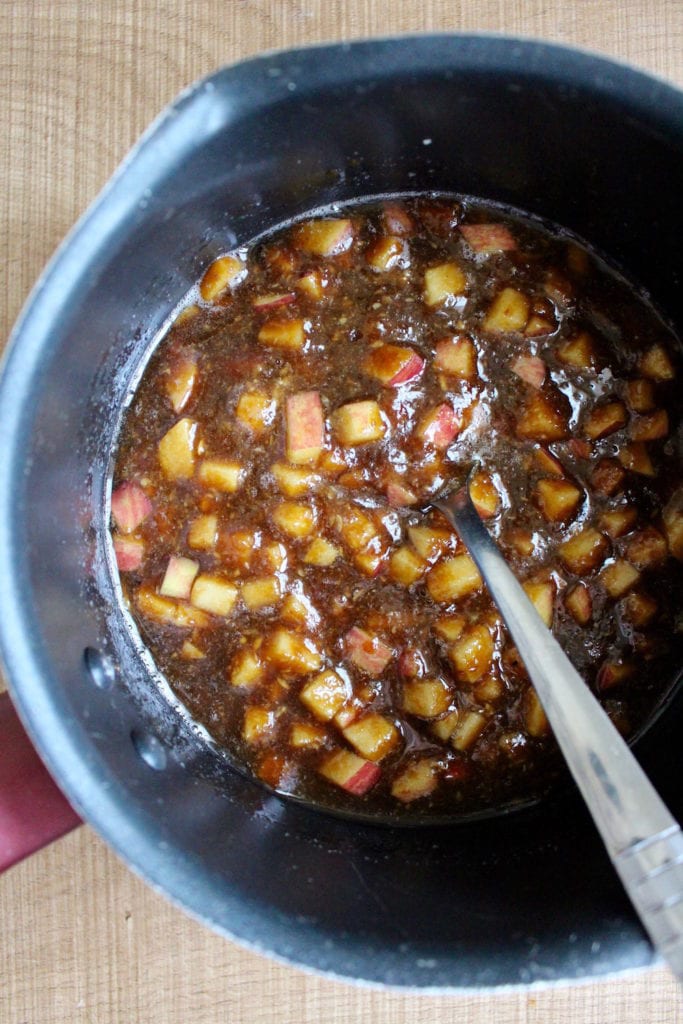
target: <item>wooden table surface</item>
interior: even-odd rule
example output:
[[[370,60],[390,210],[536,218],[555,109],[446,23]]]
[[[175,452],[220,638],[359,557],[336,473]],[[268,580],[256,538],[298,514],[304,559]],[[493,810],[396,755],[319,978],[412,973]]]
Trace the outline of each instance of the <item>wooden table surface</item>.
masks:
[[[572,43],[622,59],[683,85],[683,0],[377,0],[4,0],[0,6],[0,121],[4,126],[0,148],[4,202],[0,225],[5,261],[0,338],[5,338],[34,279],[65,232],[97,193],[148,122],[185,85],[220,66],[259,51],[325,40],[424,30],[495,31]],[[503,1024],[665,1024],[683,1021],[683,1011],[675,983],[663,967],[624,978],[534,992],[519,991],[493,996],[434,997],[364,989],[308,975],[246,952],[185,917],[131,874],[89,828],[83,827],[0,878],[0,1024],[68,1022],[95,1024],[215,1024],[290,1024],[392,1024],[440,1022]]]

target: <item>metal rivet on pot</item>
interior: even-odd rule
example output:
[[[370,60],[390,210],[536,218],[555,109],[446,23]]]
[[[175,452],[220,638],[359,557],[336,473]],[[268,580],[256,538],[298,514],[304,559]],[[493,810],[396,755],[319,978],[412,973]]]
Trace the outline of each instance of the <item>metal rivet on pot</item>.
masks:
[[[142,760],[151,768],[158,771],[165,769],[167,762],[167,752],[164,746],[159,739],[152,734],[135,729],[131,734],[131,740],[136,751]]]
[[[84,661],[88,672],[93,682],[99,689],[106,690],[110,689],[116,679],[116,671],[113,663],[111,659],[96,648],[89,647],[84,650]]]

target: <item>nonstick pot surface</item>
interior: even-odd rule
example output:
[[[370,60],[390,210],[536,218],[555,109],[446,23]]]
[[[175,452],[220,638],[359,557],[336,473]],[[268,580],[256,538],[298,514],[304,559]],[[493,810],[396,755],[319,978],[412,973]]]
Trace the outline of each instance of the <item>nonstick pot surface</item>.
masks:
[[[682,218],[679,195],[683,172],[683,96],[662,83],[595,58],[540,44],[493,38],[443,36],[369,42],[273,55],[224,70],[187,92],[155,124],[55,257],[17,325],[0,388],[0,548],[4,561],[0,642],[19,711],[43,755],[75,806],[138,871],[191,912],[237,940],[302,965],[351,978],[404,986],[455,988],[574,978],[646,965],[653,956],[577,796],[567,789],[538,809],[466,826],[405,830],[350,824],[281,800],[240,776],[195,732],[163,687],[122,622],[105,553],[104,492],[120,413],[150,340],[213,256],[312,206],[393,191],[457,190],[512,204],[561,223],[600,247],[646,286],[666,314],[677,313]],[[683,708],[674,700],[641,747],[644,764],[678,817],[683,803],[676,744]]]

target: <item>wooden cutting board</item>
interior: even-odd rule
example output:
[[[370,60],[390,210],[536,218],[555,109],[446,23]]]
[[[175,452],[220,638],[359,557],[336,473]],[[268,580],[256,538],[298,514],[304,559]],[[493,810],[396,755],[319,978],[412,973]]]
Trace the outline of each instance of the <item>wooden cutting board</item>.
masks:
[[[601,51],[683,85],[683,0],[357,0],[8,0],[0,6],[0,166],[5,200],[0,218],[5,265],[0,337],[5,338],[44,262],[150,120],[184,85],[224,64],[263,50],[334,39],[430,30],[489,31],[545,38]],[[0,1024],[190,1024],[320,1024],[479,1024],[675,1024],[683,1021],[680,997],[670,974],[662,967],[623,978],[547,990],[441,997],[368,990],[308,975],[236,947],[187,918],[133,876],[89,829],[84,827],[0,877]]]

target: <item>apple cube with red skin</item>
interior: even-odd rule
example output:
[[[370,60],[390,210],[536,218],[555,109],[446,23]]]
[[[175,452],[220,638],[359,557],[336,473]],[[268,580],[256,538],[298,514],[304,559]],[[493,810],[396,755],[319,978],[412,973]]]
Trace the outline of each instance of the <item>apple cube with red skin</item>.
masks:
[[[141,539],[125,536],[113,536],[113,545],[117,566],[120,571],[133,571],[141,565],[144,557],[145,549],[144,543]]]
[[[459,433],[462,427],[462,417],[460,413],[455,411],[451,405],[446,402],[438,405],[428,412],[419,423],[417,430],[417,437],[439,450],[446,449]]]
[[[169,373],[165,381],[165,389],[175,413],[180,413],[185,407],[191,398],[198,379],[198,365],[196,353],[182,351],[175,354],[170,362]]]
[[[371,676],[376,677],[382,673],[393,657],[393,650],[377,637],[354,625],[347,633],[344,639],[344,645],[348,659],[359,669]]]
[[[412,217],[404,207],[397,203],[384,203],[383,208],[382,219],[387,232],[395,236],[407,236],[413,233],[415,229],[415,225]]]
[[[355,796],[362,796],[370,790],[379,780],[381,776],[381,770],[380,766],[347,750],[342,750],[333,754],[324,761],[319,770],[321,775],[336,785]]]
[[[161,468],[165,476],[170,479],[185,479],[193,477],[195,464],[195,454],[198,426],[196,422],[188,418],[183,418],[169,429],[159,442],[158,447],[158,455]]]
[[[398,481],[390,481],[386,487],[386,495],[389,505],[395,508],[410,506],[417,502],[417,495],[408,487]]]
[[[312,255],[323,257],[336,256],[348,250],[352,244],[354,235],[353,226],[351,219],[331,218],[308,221],[299,226],[295,233],[295,243],[299,249]]]
[[[472,250],[478,254],[486,254],[496,252],[512,251],[517,248],[516,242],[510,231],[504,224],[496,223],[481,223],[475,224],[460,225],[459,230]]]
[[[511,363],[510,368],[518,377],[536,389],[540,389],[544,382],[546,375],[546,366],[543,360],[536,356],[528,355],[520,355]]]
[[[296,301],[296,293],[292,292],[285,292],[281,293],[268,293],[257,297],[252,300],[252,307],[259,312],[266,312],[275,308],[290,305]]]
[[[434,791],[438,783],[438,762],[433,758],[425,758],[412,763],[397,776],[392,783],[391,790],[392,796],[403,803],[408,803],[429,795]]]
[[[473,380],[477,375],[477,351],[471,338],[465,335],[456,335],[444,338],[437,342],[435,349],[434,367],[447,374],[466,380]]]
[[[117,529],[124,534],[132,533],[145,521],[152,512],[153,508],[151,501],[144,491],[137,483],[130,481],[121,484],[113,491],[111,499],[111,514]]]
[[[356,750],[360,755],[374,762],[380,761],[398,745],[400,737],[398,731],[392,722],[380,714],[372,712],[361,716],[342,729],[343,736]]]
[[[303,319],[280,320],[272,319],[264,323],[258,333],[258,341],[265,346],[287,350],[296,351],[303,349],[307,339],[307,331],[306,324]]]
[[[325,426],[323,409],[319,391],[307,391],[287,396],[285,416],[286,436],[286,452],[288,460],[296,465],[311,463],[317,459],[323,447]]]
[[[341,444],[354,446],[380,440],[384,437],[386,430],[377,401],[366,400],[346,404],[337,409],[333,415],[333,424],[335,433]]]
[[[162,596],[185,600],[189,599],[194,580],[199,570],[199,563],[182,556],[170,556],[159,592]]]
[[[632,676],[634,671],[634,666],[630,661],[617,660],[604,662],[597,673],[596,682],[598,690],[602,692],[606,690],[612,689]]]
[[[425,365],[425,360],[411,348],[389,344],[385,344],[372,349],[363,361],[362,368],[365,373],[377,379],[387,387],[398,387],[417,379],[421,374]]]
[[[568,591],[564,599],[565,606],[578,624],[584,626],[588,624],[592,618],[592,598],[588,587],[583,583],[579,581],[572,589]]]

